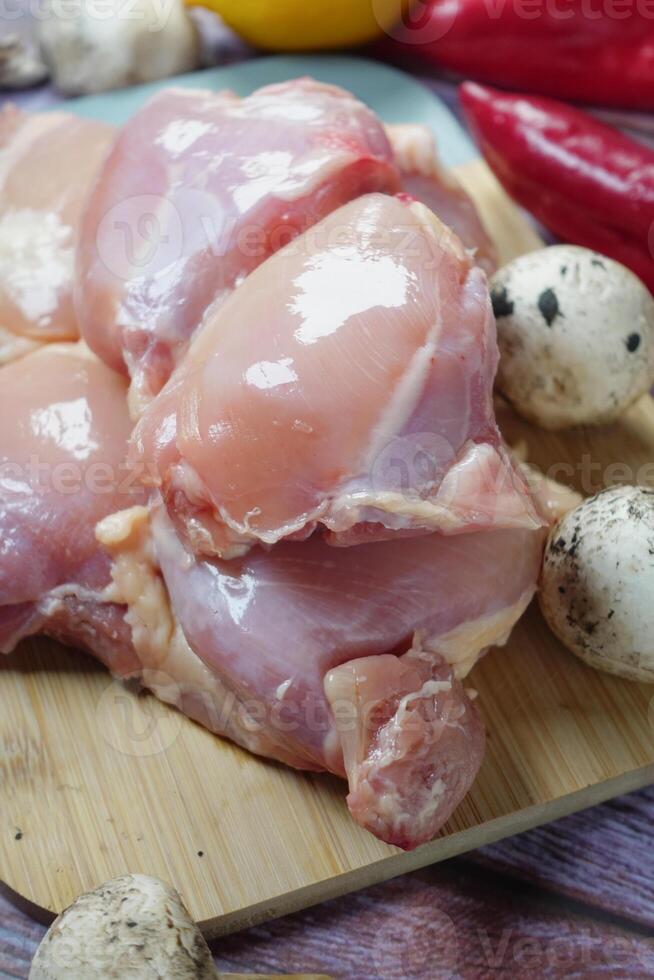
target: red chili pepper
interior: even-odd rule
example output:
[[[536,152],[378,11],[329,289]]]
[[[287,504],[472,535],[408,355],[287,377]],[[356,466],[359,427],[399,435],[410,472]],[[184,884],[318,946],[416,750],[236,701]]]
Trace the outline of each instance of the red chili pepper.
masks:
[[[420,3],[392,35],[405,53],[418,53],[442,67],[479,81],[569,100],[614,107],[654,109],[654,0],[435,0],[425,5]]]
[[[471,129],[487,161],[509,194],[561,239],[596,249],[629,267],[654,291],[654,151],[572,107],[544,98],[505,93],[467,81],[460,89],[461,102]]]

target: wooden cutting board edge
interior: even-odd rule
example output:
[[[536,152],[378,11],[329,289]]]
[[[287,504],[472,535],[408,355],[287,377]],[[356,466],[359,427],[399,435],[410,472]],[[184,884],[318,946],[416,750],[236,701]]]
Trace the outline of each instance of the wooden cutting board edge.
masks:
[[[278,918],[419,869],[447,860],[514,835],[527,831],[614,798],[640,789],[654,782],[654,763],[602,783],[591,785],[572,794],[507,815],[469,829],[441,837],[412,852],[402,852],[369,865],[305,887],[270,902],[263,902],[235,912],[198,923],[205,937],[210,940]]]
[[[654,763],[610,780],[584,788],[572,794],[524,809],[463,831],[446,835],[412,852],[401,852],[368,865],[306,886],[273,899],[206,920],[200,920],[198,924],[206,939],[210,941],[260,924],[386,881],[407,873],[453,858],[513,835],[527,831],[624,794],[634,792],[654,782]],[[0,881],[0,891],[6,898],[36,921],[48,927],[57,915],[35,903],[6,884]]]

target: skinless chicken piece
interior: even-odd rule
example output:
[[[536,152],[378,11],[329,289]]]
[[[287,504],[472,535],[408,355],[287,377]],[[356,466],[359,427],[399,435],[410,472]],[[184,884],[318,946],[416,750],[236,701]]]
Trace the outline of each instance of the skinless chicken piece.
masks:
[[[352,661],[331,671],[325,679],[325,693],[338,718],[352,706],[354,720],[339,733],[350,790],[347,800],[353,818],[380,839],[408,850],[432,839],[455,810],[473,784],[482,761],[485,747],[485,729],[474,704],[442,657],[424,654],[418,647],[401,656],[375,655]]]
[[[396,164],[400,171],[403,191],[425,205],[456,233],[466,248],[473,250],[476,263],[490,276],[497,268],[497,258],[495,248],[483,225],[473,202],[454,175],[443,166],[439,158],[433,134],[428,127],[416,124],[387,125],[386,131],[392,147]]]
[[[115,663],[118,673],[133,666],[128,630],[123,623],[121,610],[100,598],[110,579],[110,561],[95,542],[95,523],[106,514],[143,499],[143,492],[129,477],[123,461],[131,424],[125,406],[125,383],[79,344],[52,344],[3,368],[0,394],[5,420],[0,435],[0,649],[8,653],[23,636],[43,631],[90,648],[96,654]]]
[[[498,354],[486,279],[454,234],[421,205],[382,195],[368,195],[344,206],[264,263],[210,316],[169,385],[151,405],[134,431],[131,457],[145,481],[160,487],[173,522],[195,553],[230,558],[244,553],[254,544],[272,545],[285,538],[304,538],[322,525],[332,545],[354,545],[400,534],[453,533],[501,527],[539,528],[543,522],[522,474],[503,445],[493,414],[492,389]]]
[[[82,205],[89,186],[113,138],[114,129],[101,123],[83,120],[62,112],[27,114],[9,104],[0,113],[0,364],[6,363],[48,341],[74,339],[79,335],[72,299],[75,243]]]
[[[0,649],[8,653],[25,636],[41,632],[94,653],[117,676],[134,678],[202,724],[253,751],[303,769],[329,770],[350,780],[349,803],[356,820],[383,839],[411,848],[434,834],[469,788],[481,761],[484,741],[482,725],[459,680],[486,646],[503,640],[533,594],[539,565],[542,532],[511,530],[452,536],[435,535],[335,550],[317,535],[301,543],[281,543],[270,553],[254,548],[245,559],[227,563],[198,561],[185,551],[162,506],[157,507],[153,540],[142,490],[136,490],[123,462],[129,430],[124,382],[79,345],[52,345],[4,368],[2,396],[13,417],[0,436]]]
[[[124,462],[131,424],[126,403],[126,383],[80,344],[53,344],[3,368],[0,402],[7,421],[0,432],[0,652],[9,653],[24,638],[40,632],[94,654],[119,678],[134,678],[204,726],[248,745],[248,733],[238,728],[238,718],[224,720],[216,713],[225,700],[221,682],[189,648],[169,607],[167,594],[152,555],[144,491],[136,485]],[[127,524],[113,515],[117,510],[130,516]],[[102,547],[95,536],[98,520],[102,529]],[[112,557],[116,541],[120,541],[121,557]]]
[[[306,78],[262,88],[244,100],[230,93],[169,89],[153,97],[121,130],[96,184],[87,209],[78,261],[79,290],[76,302],[85,341],[115,370],[128,370],[132,380],[131,404],[134,415],[158,392],[185,351],[208,306],[220,303],[247,275],[277,249],[343,203],[370,190],[397,191],[400,181],[383,127],[371,111],[347,92]]]
[[[348,803],[355,819],[382,839],[409,849],[433,837],[468,790],[482,760],[484,741],[482,725],[460,682],[486,647],[503,642],[535,592],[545,532],[522,529],[404,538],[340,549],[330,548],[318,533],[304,542],[282,542],[269,552],[255,547],[243,558],[230,561],[196,559],[185,549],[162,506],[154,517],[155,548],[173,605],[190,646],[221,681],[226,697],[221,717],[238,721],[250,737],[248,748],[304,769],[326,769],[349,780]]]
[[[383,839],[410,848],[432,837],[470,787],[483,756],[483,727],[460,682],[485,647],[503,641],[533,594],[539,566],[543,532],[523,529],[405,538],[334,550],[318,534],[303,542],[282,542],[270,553],[258,548],[230,563],[197,560],[185,550],[162,505],[157,508],[152,536],[143,490],[137,490],[123,464],[130,426],[123,381],[79,345],[52,345],[4,369],[2,395],[12,419],[0,438],[0,649],[8,653],[25,636],[41,632],[94,653],[117,677],[133,677],[200,723],[255,752],[303,769],[326,769],[350,780],[349,805],[356,820]]]

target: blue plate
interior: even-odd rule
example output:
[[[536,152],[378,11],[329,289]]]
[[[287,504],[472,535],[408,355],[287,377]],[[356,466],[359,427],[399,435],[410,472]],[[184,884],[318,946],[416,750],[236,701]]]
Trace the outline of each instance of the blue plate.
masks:
[[[367,104],[387,123],[409,122],[426,124],[432,129],[437,139],[440,155],[447,166],[455,166],[467,162],[479,156],[473,143],[443,102],[423,85],[399,70],[370,60],[346,56],[275,56],[252,60],[229,66],[208,69],[145,85],[77,99],[66,103],[65,108],[82,116],[98,119],[115,124],[122,124],[154,93],[170,85],[218,90],[228,88],[243,96],[264,85],[308,74],[320,81],[341,85]]]

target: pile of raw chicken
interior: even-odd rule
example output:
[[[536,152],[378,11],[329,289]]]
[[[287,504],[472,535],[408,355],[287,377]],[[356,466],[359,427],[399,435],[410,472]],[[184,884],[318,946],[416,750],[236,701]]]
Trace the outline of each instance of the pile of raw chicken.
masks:
[[[547,517],[498,433],[491,396],[498,355],[485,271],[493,267],[493,251],[469,199],[439,165],[431,135],[420,126],[385,127],[365,106],[340,89],[303,79],[261,89],[243,100],[230,93],[170,89],[155,96],[120,130],[60,113],[28,116],[9,106],[0,116],[0,650],[9,652],[26,636],[40,632],[90,652],[120,678],[133,678],[198,722],[254,752],[301,769],[334,772],[349,782],[348,806],[355,820],[384,840],[408,849],[432,838],[469,790],[485,752],[483,724],[463,679],[486,648],[503,642],[535,592]]]

